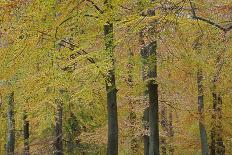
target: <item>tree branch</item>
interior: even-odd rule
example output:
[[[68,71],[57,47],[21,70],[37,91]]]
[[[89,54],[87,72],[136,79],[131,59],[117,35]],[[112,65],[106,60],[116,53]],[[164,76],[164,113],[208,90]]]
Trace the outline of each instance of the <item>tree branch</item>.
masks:
[[[91,0],[86,0],[86,1],[91,3],[97,11],[99,11],[102,15],[104,12]]]
[[[215,22],[210,20],[211,19],[202,18],[204,17],[197,16],[195,9],[195,7],[192,1],[193,0],[189,0],[190,5],[193,19],[201,20],[202,21],[215,27],[225,32],[227,32],[231,30],[232,29],[232,25],[228,27],[227,28],[222,25],[219,24]]]

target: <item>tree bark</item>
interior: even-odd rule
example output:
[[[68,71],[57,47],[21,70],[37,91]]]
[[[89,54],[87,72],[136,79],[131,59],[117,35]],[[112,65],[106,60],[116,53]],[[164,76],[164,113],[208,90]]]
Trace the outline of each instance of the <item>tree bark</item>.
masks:
[[[23,122],[24,123],[23,126],[24,140],[24,155],[29,155],[30,154],[29,151],[29,124],[28,117],[26,111],[24,111]]]
[[[107,74],[106,77],[106,85],[107,99],[108,119],[108,139],[107,154],[110,155],[117,155],[118,153],[118,127],[117,108],[117,100],[116,96],[117,92],[115,80],[115,76],[114,55],[113,51],[114,47],[113,40],[113,23],[109,22],[107,22],[104,26],[105,45],[106,49],[106,55],[110,57],[110,63],[112,63],[112,68],[109,69]]]
[[[57,155],[61,155],[65,154],[63,152],[63,143],[62,139],[63,135],[62,130],[62,114],[63,112],[62,101],[58,99],[55,99],[55,102],[57,107],[56,111],[55,124],[55,137],[54,148],[55,146],[54,154]]]
[[[213,98],[213,108],[212,121],[211,138],[211,150],[210,155],[224,155],[225,153],[225,147],[223,142],[222,133],[222,125],[221,121],[222,115],[222,99],[221,95],[216,93],[215,88],[212,94]]]
[[[146,132],[147,130],[148,132],[149,128],[149,124],[148,126],[149,120],[149,108],[147,107],[144,111],[143,118],[144,128]],[[146,133],[143,138],[144,142],[144,155],[149,155],[149,135],[148,137],[147,132]]]
[[[149,155],[159,155],[159,123],[158,100],[158,85],[155,80],[156,80],[157,76],[157,72],[156,57],[157,57],[156,52],[156,41],[152,41],[154,42],[149,43],[147,47],[149,55],[149,69],[148,74],[150,81],[149,79],[148,85],[149,103],[149,126],[150,130],[149,147]]]
[[[169,143],[169,155],[174,155],[174,145],[173,147],[174,141],[174,137],[173,122],[173,114],[172,107],[170,107],[168,117],[168,123],[169,121],[168,125],[168,129]]]
[[[134,103],[132,99],[130,97],[128,102],[129,106],[129,117],[130,127],[129,131],[130,145],[130,153],[132,154],[136,154],[139,148],[139,146],[137,138],[135,133],[136,119],[136,114],[134,110]],[[129,52],[129,56],[128,69],[128,86],[132,91],[133,89],[133,72],[134,66],[133,57],[134,55],[130,48]]]
[[[167,153],[167,142],[166,135],[168,127],[167,122],[167,110],[166,106],[162,104],[161,109],[161,124],[162,130],[164,134],[161,138],[160,142],[161,148],[161,153],[162,155],[166,155]]]
[[[144,38],[143,34],[143,30],[142,30],[139,35],[140,47],[141,45],[140,53],[142,60],[142,78],[144,82],[146,82],[144,81],[148,78],[147,75],[147,59],[148,59],[147,55],[147,51],[145,49],[145,43],[143,39],[144,39],[143,36]],[[144,155],[149,155],[149,136],[147,132],[148,130],[149,132],[149,107],[147,107],[144,109],[143,116],[143,120],[144,130],[145,132],[143,137],[144,147]],[[146,104],[148,97],[148,92],[146,89],[144,92],[144,101]]]
[[[157,42],[153,40],[154,41],[150,41],[146,47],[147,48],[148,58],[148,77],[149,79],[147,89],[148,87],[149,103],[149,126],[150,130],[149,145],[149,155],[158,155],[160,154],[159,145],[159,115],[158,96],[158,85],[156,80],[157,76],[157,55],[156,51],[157,47]],[[153,10],[148,10],[148,15],[151,16],[155,16],[155,11]],[[151,26],[153,22],[153,24],[157,21],[153,21],[151,24]],[[154,2],[154,0],[150,0],[150,2]],[[154,34],[150,34],[148,35],[152,35]],[[152,31],[156,32],[153,30],[152,30]]]
[[[14,92],[12,92],[7,96],[8,108],[7,116],[8,122],[8,129],[7,136],[6,153],[8,155],[12,155],[14,154],[15,144],[15,126],[14,109]]]
[[[145,43],[141,38],[140,43],[142,48],[141,49],[141,55],[143,59],[144,65],[143,69],[145,72],[143,71],[143,76],[146,80],[146,70],[147,68],[148,76],[149,80],[147,86],[147,93],[149,97],[149,129],[150,133],[149,142],[149,155],[159,155],[160,151],[159,150],[159,125],[158,98],[158,86],[155,80],[156,80],[157,76],[157,71],[156,56],[157,58],[156,52],[156,48],[157,44],[156,41],[149,42],[146,46]],[[144,149],[147,149],[147,146],[145,146],[144,145]],[[140,37],[142,36],[142,32],[141,31]],[[147,145],[148,144],[144,142],[145,145]]]
[[[222,129],[222,119],[221,121],[222,117],[222,98],[220,94],[219,93],[218,98],[217,102],[218,100],[217,115],[218,119],[217,124],[218,122],[217,127],[217,133],[216,137],[217,137],[216,141],[217,149],[217,154],[220,155],[224,155],[225,153],[225,146],[223,141],[222,132],[223,132]]]
[[[202,69],[198,68],[197,77],[198,93],[198,104],[199,120],[199,127],[201,143],[201,147],[202,155],[208,155],[208,147],[207,138],[207,134],[204,123],[205,122],[204,119],[204,102],[203,97],[204,99],[203,90],[203,83],[202,85],[203,80]]]
[[[68,123],[67,121],[69,128],[69,130],[67,134],[67,140],[68,138],[67,146],[67,150],[70,154],[71,153],[73,152],[75,147],[77,147],[78,143],[79,145],[79,141],[80,140],[76,139],[81,133],[81,128],[80,126],[77,118],[71,110],[70,108],[70,115],[68,121],[67,119]]]

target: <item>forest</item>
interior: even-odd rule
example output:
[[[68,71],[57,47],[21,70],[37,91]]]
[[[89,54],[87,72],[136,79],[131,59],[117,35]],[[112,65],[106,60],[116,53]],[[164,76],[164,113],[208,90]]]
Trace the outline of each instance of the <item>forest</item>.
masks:
[[[232,35],[232,0],[0,0],[0,155],[148,155],[232,155]]]

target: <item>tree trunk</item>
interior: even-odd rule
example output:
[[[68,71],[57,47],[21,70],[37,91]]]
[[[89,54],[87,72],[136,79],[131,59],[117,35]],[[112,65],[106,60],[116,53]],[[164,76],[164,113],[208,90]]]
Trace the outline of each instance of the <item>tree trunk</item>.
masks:
[[[14,110],[14,92],[12,92],[7,96],[8,108],[7,116],[8,122],[8,129],[7,136],[6,153],[8,155],[12,155],[14,154],[15,142],[15,127]]]
[[[174,155],[174,145],[173,147],[174,141],[174,137],[173,122],[173,116],[172,107],[170,107],[168,117],[168,123],[169,121],[168,125],[168,129],[169,143],[169,155]]]
[[[144,155],[149,155],[149,136],[147,135],[147,131],[149,131],[149,124],[148,126],[149,120],[149,108],[147,107],[144,111],[143,118],[144,128],[146,132],[144,135],[143,140],[144,138]]]
[[[212,118],[212,122],[211,137],[211,150],[210,155],[216,155],[216,144],[215,146],[216,140],[216,128],[215,124],[216,120],[216,114],[217,100],[217,96],[215,92],[212,93],[213,99],[213,105]]]
[[[149,107],[147,107],[144,109],[143,116],[143,120],[144,130],[145,132],[143,137],[144,147],[144,155],[149,155],[149,137],[148,133],[149,129]],[[143,31],[141,31],[139,35],[141,50],[140,48],[140,53],[142,60],[142,78],[144,82],[147,78],[147,51],[145,49],[145,43],[143,39],[144,35],[143,37]],[[144,92],[144,102],[147,103],[148,93],[146,89]]]
[[[54,145],[55,149],[54,151],[55,155],[61,155],[65,154],[63,153],[63,149],[62,134],[63,136],[62,129],[62,111],[63,113],[62,101],[58,99],[56,99],[55,102],[57,107],[56,111],[55,124],[55,140]]]
[[[208,147],[207,138],[207,134],[204,123],[205,122],[204,119],[204,102],[203,97],[204,99],[203,90],[203,83],[202,85],[203,79],[202,71],[199,67],[197,74],[197,78],[198,92],[198,104],[199,120],[199,127],[201,143],[201,147],[202,155],[208,155]]]
[[[136,154],[138,152],[139,146],[135,131],[136,121],[136,114],[134,110],[134,103],[132,99],[130,97],[128,102],[129,106],[129,118],[130,126],[129,130],[130,146],[130,153],[132,154]],[[133,58],[134,55],[130,48],[129,52],[129,56],[128,69],[128,87],[131,89],[129,90],[133,90],[133,71],[134,67]]]
[[[106,49],[106,55],[110,57],[110,63],[112,63],[112,68],[108,70],[108,72],[106,76],[106,85],[107,99],[108,119],[108,139],[107,154],[110,155],[117,155],[118,153],[118,127],[117,108],[117,100],[116,96],[117,92],[115,81],[115,76],[114,55],[113,51],[114,47],[113,40],[113,23],[107,22],[104,26],[105,45]]]
[[[141,51],[141,56],[143,59],[143,78],[146,79],[146,71],[147,69],[149,81],[147,85],[148,90],[147,93],[149,97],[149,128],[150,132],[149,143],[149,155],[159,155],[159,123],[158,114],[159,116],[158,109],[158,86],[155,80],[156,80],[157,75],[156,52],[156,45],[157,47],[156,41],[149,42],[146,46],[142,38],[143,35],[141,31],[140,37]],[[147,146],[144,146],[144,149],[147,149]],[[144,145],[147,145],[147,141],[146,144],[144,141]],[[143,140],[147,140],[147,137],[146,139]],[[146,153],[148,152],[143,152]]]
[[[222,117],[222,98],[220,94],[218,96],[217,114],[218,119],[217,124],[217,131],[216,140],[217,152],[215,152],[219,155],[224,155],[225,153],[225,146],[223,141],[222,132],[223,132],[222,129],[222,119],[221,121]]]
[[[225,153],[225,147],[223,142],[222,133],[222,125],[221,121],[222,115],[222,97],[215,92],[217,91],[213,91],[212,95],[213,97],[213,108],[212,121],[211,138],[211,150],[210,155],[224,155]]]
[[[26,111],[24,111],[23,122],[24,123],[23,126],[24,140],[24,155],[29,155],[30,154],[29,151],[29,124],[28,117]]]
[[[213,87],[212,91],[213,103],[212,120],[211,139],[211,148],[210,146],[211,151],[210,154],[213,155],[224,155],[225,153],[225,147],[223,143],[222,132],[222,98],[220,92],[219,94],[217,89],[216,88],[218,80],[219,82],[221,71],[222,69],[224,64],[225,58],[224,58],[227,47],[226,45],[228,40],[227,39],[226,32],[224,32],[223,35],[223,40],[224,47],[216,59],[216,71],[212,81]]]
[[[70,108],[69,112],[70,110],[70,115],[68,120],[67,121],[69,128],[69,130],[67,134],[67,149],[68,153],[72,153],[77,146],[78,146],[79,142],[79,141],[80,140],[76,139],[81,133],[81,128],[80,126],[77,118],[71,110]]]
[[[147,48],[149,55],[149,63],[148,61],[149,68],[148,75],[150,79],[148,83],[149,104],[149,126],[150,130],[149,147],[149,155],[159,155],[159,121],[158,114],[159,116],[158,107],[158,85],[155,80],[156,80],[157,76],[157,72],[156,57],[157,57],[156,50],[156,41],[152,41],[154,42],[149,43],[147,47]]]
[[[162,130],[164,134],[161,138],[160,142],[161,148],[161,153],[162,155],[166,155],[167,153],[167,142],[166,135],[168,126],[167,125],[167,110],[166,106],[162,104],[161,109],[161,124]]]
[[[157,55],[156,51],[157,47],[157,42],[153,40],[151,41],[149,41],[145,48],[145,53],[147,53],[148,67],[148,76],[149,80],[147,86],[148,90],[149,102],[149,128],[150,132],[149,143],[149,155],[158,155],[160,154],[159,145],[159,116],[158,97],[158,85],[156,80],[157,76]],[[155,16],[155,11],[153,10],[148,10],[148,12],[147,12],[149,16]],[[153,36],[155,32],[154,27],[151,32],[148,31],[149,34],[147,35]],[[150,24],[150,26],[154,24],[157,21],[152,21]],[[154,2],[154,0],[150,0],[150,2]]]

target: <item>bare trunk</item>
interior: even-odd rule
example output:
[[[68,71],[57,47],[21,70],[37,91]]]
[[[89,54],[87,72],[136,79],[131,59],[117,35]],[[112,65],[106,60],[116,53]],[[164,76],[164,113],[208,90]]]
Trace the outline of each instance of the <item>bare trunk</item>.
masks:
[[[223,132],[222,129],[222,119],[221,121],[222,117],[222,98],[220,94],[218,96],[217,114],[218,119],[217,124],[217,136],[216,134],[217,139],[216,137],[217,153],[219,155],[224,155],[225,153],[225,146],[223,141],[222,132]]]
[[[149,135],[148,137],[147,132],[149,129],[149,124],[148,126],[149,120],[149,108],[146,108],[144,111],[143,119],[144,127],[144,128],[146,132],[143,138],[144,140],[144,155],[149,155]]]
[[[170,107],[168,117],[168,123],[169,121],[168,126],[168,130],[169,144],[169,155],[174,155],[174,145],[173,147],[174,141],[174,137],[173,122],[173,116],[172,107]]]
[[[149,107],[146,107],[143,114],[143,119],[144,129],[145,133],[143,137],[144,145],[144,155],[149,155],[149,137],[147,132],[149,129]],[[139,38],[140,40],[140,45],[141,47],[140,52],[142,60],[142,78],[144,82],[147,78],[147,53],[144,48],[145,48],[145,43],[143,39],[144,39],[143,36],[144,38],[143,34],[143,30],[142,32],[141,30]],[[144,100],[145,104],[147,102],[148,94],[147,90],[145,90],[144,95]]]
[[[8,129],[7,136],[6,153],[8,155],[12,155],[14,154],[15,144],[15,127],[14,110],[14,92],[12,92],[7,96],[8,108],[7,116],[8,122]]]
[[[141,51],[141,55],[143,59],[143,78],[146,79],[146,68],[147,70],[149,80],[147,85],[147,89],[148,89],[147,93],[149,97],[149,129],[150,133],[149,142],[149,155],[159,155],[159,123],[158,114],[159,116],[158,109],[158,84],[156,83],[157,73],[157,67],[156,56],[157,58],[156,51],[156,45],[157,47],[156,41],[154,41],[150,42],[146,45],[142,38],[143,35],[141,31],[140,37]],[[144,146],[144,149],[147,149],[147,146]],[[147,145],[147,141],[146,143],[144,142],[145,145]],[[143,140],[148,140],[146,139],[145,139]],[[143,153],[148,153],[146,152],[145,152]]]
[[[70,154],[71,153],[73,152],[75,147],[77,147],[78,143],[79,145],[79,140],[75,139],[81,134],[81,129],[77,118],[71,110],[70,108],[70,115],[68,121],[69,130],[67,134],[67,140],[68,138],[67,146],[67,150]]]
[[[117,100],[116,96],[117,92],[115,81],[115,75],[114,60],[113,51],[114,47],[113,42],[113,23],[112,23],[109,22],[104,25],[104,30],[105,42],[106,52],[107,56],[109,56],[111,60],[110,63],[112,63],[112,68],[108,71],[106,79],[106,85],[107,99],[108,119],[108,139],[107,154],[110,155],[117,155],[118,153],[118,127],[117,108]]]
[[[198,69],[197,76],[198,93],[198,104],[199,120],[199,127],[201,143],[201,147],[202,155],[208,155],[208,147],[207,138],[207,134],[204,123],[205,122],[204,119],[204,102],[203,97],[204,99],[203,90],[203,83],[202,85],[203,79],[202,70],[200,69]]]
[[[62,101],[58,99],[56,99],[55,102],[57,107],[56,111],[55,124],[55,138],[54,147],[55,147],[54,154],[57,155],[61,155],[65,154],[63,152],[63,143],[62,139],[63,135],[62,130],[62,114],[63,112]]]
[[[137,117],[135,112],[134,109],[134,104],[135,104],[131,98],[129,98],[129,110],[130,110],[129,114],[130,130],[129,128],[130,132],[129,130],[130,137],[129,135],[130,141],[130,153],[132,154],[136,154],[138,150],[139,146],[138,141],[136,135],[135,127],[136,125],[136,117]],[[132,51],[130,49],[129,53],[129,57],[128,70],[128,86],[132,91],[133,89],[133,68],[134,70],[133,56],[134,56]]]
[[[161,148],[161,153],[162,155],[166,155],[167,153],[167,141],[166,137],[167,129],[168,125],[167,127],[167,110],[166,106],[162,104],[161,109],[161,125],[163,133],[164,133],[162,137],[161,138],[160,142]]]
[[[157,58],[156,49],[156,41],[152,42],[147,45],[147,49],[149,54],[149,60],[148,64],[149,68],[148,75],[150,79],[148,83],[148,87],[149,103],[149,126],[150,130],[149,147],[149,155],[159,155],[159,123],[158,100],[158,85],[156,82],[157,75],[157,71],[156,56]]]
[[[24,155],[29,155],[30,154],[29,151],[29,124],[28,117],[26,111],[24,111],[23,122],[24,123],[23,126],[24,140]]]
[[[221,121],[222,115],[222,97],[215,92],[217,91],[213,91],[212,95],[213,97],[213,108],[212,121],[211,138],[211,150],[210,155],[224,155],[225,153],[225,147],[223,142],[222,133],[222,125]]]

